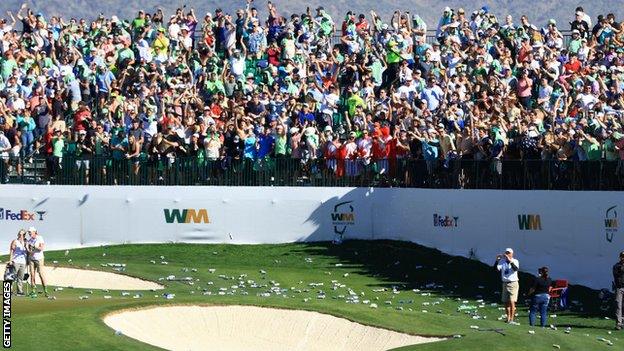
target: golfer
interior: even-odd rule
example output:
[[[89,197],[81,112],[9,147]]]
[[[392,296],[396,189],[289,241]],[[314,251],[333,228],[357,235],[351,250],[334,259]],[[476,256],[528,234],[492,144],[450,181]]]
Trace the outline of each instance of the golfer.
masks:
[[[17,235],[17,238],[12,241],[10,245],[10,255],[9,262],[15,269],[16,274],[17,296],[24,296],[23,288],[23,284],[24,276],[26,272],[27,268],[27,254],[26,245],[27,245],[25,237],[26,233],[26,230],[20,229]]]
[[[42,284],[45,296],[48,296],[45,278],[43,270],[44,264],[44,253],[45,243],[42,236],[38,234],[37,229],[31,226],[28,230],[30,237],[28,244],[30,256],[30,274],[32,287],[33,289],[31,294],[36,295],[36,273],[38,273]]]
[[[519,279],[518,275],[519,265],[519,261],[513,258],[513,248],[506,248],[504,254],[500,254],[496,256],[496,260],[494,267],[501,273],[502,285],[502,302],[505,303],[507,323],[515,325],[514,318],[519,290]]]

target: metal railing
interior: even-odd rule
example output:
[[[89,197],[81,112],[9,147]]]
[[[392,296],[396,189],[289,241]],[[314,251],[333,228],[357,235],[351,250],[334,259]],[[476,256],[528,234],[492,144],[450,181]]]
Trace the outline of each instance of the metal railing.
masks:
[[[624,190],[624,161],[492,160],[436,160],[432,161],[405,159],[373,161],[366,163],[362,160],[342,161],[317,159],[305,161],[291,158],[266,158],[262,160],[232,159],[209,160],[194,158],[174,158],[162,157],[154,159],[146,158],[134,161],[123,159],[101,158],[80,159],[68,156],[61,158],[36,159],[31,162],[19,159],[0,163],[0,179],[13,183],[77,185],[201,185],[224,186],[261,186],[396,187],[458,189],[593,190]]]

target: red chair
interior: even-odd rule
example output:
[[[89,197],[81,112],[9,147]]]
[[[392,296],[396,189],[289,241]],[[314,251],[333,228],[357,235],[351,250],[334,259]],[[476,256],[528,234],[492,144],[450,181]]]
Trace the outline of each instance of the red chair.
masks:
[[[550,299],[551,300],[550,307],[551,309],[556,311],[560,306],[561,296],[564,290],[568,289],[568,280],[555,280],[555,281],[552,288],[549,293]]]

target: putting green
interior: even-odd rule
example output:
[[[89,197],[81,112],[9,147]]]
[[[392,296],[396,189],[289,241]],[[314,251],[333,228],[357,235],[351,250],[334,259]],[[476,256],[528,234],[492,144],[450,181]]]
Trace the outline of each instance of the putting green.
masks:
[[[158,291],[107,291],[99,289],[66,288],[52,292],[55,300],[13,297],[12,330],[12,345],[15,350],[40,350],[45,339],[45,350],[155,350],[159,348],[141,342],[122,334],[118,335],[104,323],[103,317],[123,310],[185,305],[222,306],[228,305],[272,307],[319,312],[366,325],[413,335],[444,337],[448,340],[404,347],[400,350],[553,350],[553,344],[568,350],[622,349],[624,333],[611,331],[614,321],[606,319],[597,301],[597,292],[573,285],[570,290],[570,299],[575,301],[573,311],[557,314],[548,322],[556,326],[557,330],[528,327],[526,305],[520,304],[518,320],[521,326],[509,326],[498,320],[502,313],[497,292],[500,288],[497,273],[487,266],[476,261],[445,255],[438,251],[408,243],[388,241],[349,241],[338,247],[325,243],[270,245],[202,245],[180,244],[123,245],[71,250],[66,257],[63,251],[46,253],[46,261],[56,260],[65,267],[98,269],[113,273],[112,267],[100,266],[112,262],[126,264],[124,274],[159,283],[166,288]],[[521,285],[524,295],[530,278],[522,274]]]

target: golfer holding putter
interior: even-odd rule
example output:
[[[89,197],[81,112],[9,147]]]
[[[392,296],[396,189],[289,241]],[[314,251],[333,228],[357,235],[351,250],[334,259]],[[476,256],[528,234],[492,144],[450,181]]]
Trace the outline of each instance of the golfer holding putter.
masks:
[[[45,243],[42,236],[38,234],[36,228],[31,227],[27,230],[30,235],[30,239],[28,241],[28,245],[30,256],[30,272],[31,282],[33,290],[32,289],[31,295],[36,295],[36,273],[38,273],[44,290],[44,294],[48,297],[45,278],[43,270],[44,264],[44,253]]]
[[[10,255],[9,262],[15,269],[16,274],[17,296],[24,296],[23,285],[24,276],[27,270],[27,255],[28,255],[26,247],[27,245],[25,237],[26,230],[20,229],[17,235],[17,238],[12,241],[10,245]]]

